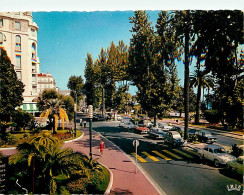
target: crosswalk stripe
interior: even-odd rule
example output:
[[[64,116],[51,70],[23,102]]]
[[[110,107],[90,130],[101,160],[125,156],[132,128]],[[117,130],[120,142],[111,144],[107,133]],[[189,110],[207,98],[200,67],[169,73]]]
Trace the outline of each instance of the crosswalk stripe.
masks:
[[[177,149],[172,149],[175,151],[191,159],[194,158],[192,156],[181,151]]]
[[[175,154],[167,150],[163,150],[163,152],[167,153],[172,156],[178,159],[182,159],[182,158]]]
[[[133,156],[137,158],[140,162],[144,163],[147,162],[147,161],[137,154],[136,156],[136,153],[132,153]]]
[[[156,151],[151,151],[154,153],[168,161],[169,160],[173,160],[160,153]]]
[[[184,149],[182,149],[193,154],[197,156],[198,156],[198,153],[192,150]]]
[[[152,160],[158,162],[159,160],[153,156],[146,152],[141,152]]]

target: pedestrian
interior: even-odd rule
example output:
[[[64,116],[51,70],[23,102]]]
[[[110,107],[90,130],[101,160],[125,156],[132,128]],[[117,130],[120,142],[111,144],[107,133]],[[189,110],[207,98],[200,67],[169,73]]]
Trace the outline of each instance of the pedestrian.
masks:
[[[82,126],[82,119],[80,119],[80,126]]]
[[[84,128],[86,128],[86,121],[83,122]]]
[[[103,151],[105,147],[105,145],[102,139],[101,138],[100,145],[100,149],[101,157],[103,155]]]

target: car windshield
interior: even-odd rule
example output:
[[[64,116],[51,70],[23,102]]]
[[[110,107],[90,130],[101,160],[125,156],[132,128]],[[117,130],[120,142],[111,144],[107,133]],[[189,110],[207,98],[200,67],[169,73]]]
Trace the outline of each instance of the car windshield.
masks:
[[[226,150],[223,148],[216,148],[215,150],[214,148],[214,153],[226,153]]]
[[[209,132],[205,132],[205,136],[211,136],[213,135]]]

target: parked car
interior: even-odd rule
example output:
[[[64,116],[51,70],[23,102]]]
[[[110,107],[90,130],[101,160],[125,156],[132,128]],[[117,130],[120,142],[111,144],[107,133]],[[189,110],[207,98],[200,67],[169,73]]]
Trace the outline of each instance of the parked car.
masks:
[[[159,123],[158,122],[156,126],[163,129],[168,130],[172,129],[172,126],[170,126],[166,123],[160,122]]]
[[[144,127],[140,127],[136,126],[134,129],[135,132],[138,133],[143,134],[148,133],[149,129],[150,128]]]
[[[151,127],[149,133],[150,137],[153,137],[154,139],[158,139],[156,138],[160,139],[164,139],[166,135],[166,132],[161,129],[162,128],[155,127]]]
[[[137,127],[136,125],[135,125],[131,122],[126,122],[125,124],[124,122],[123,128],[129,129],[133,129]]]
[[[213,136],[209,131],[201,130],[199,131],[197,131],[196,134],[198,138],[199,141],[201,142],[212,143],[217,142],[217,137]]]
[[[244,172],[244,165],[243,167],[244,156],[241,156],[236,159],[237,160],[227,162],[227,167],[232,173],[237,174],[242,176]]]
[[[226,162],[232,161],[236,159],[237,158],[227,153],[227,151],[222,147],[218,145],[211,144],[207,144],[203,149],[199,149],[198,152],[200,158],[202,159],[206,159],[212,161],[216,167],[219,167],[221,165],[225,165],[228,163]]]
[[[153,126],[153,125],[149,119],[142,119],[144,120],[140,120],[138,123],[138,126],[141,127],[149,127]]]
[[[179,147],[185,145],[186,143],[186,141],[184,141],[179,132],[175,131],[169,131],[166,133],[165,142],[166,144],[170,144],[170,145]]]

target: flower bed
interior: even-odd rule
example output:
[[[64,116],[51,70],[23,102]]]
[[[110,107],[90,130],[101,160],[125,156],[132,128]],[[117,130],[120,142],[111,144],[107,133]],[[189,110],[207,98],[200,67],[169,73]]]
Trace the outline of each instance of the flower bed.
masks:
[[[53,134],[52,136],[59,138],[61,140],[63,140],[68,139],[73,137],[73,136],[70,132],[68,133],[61,133]]]

